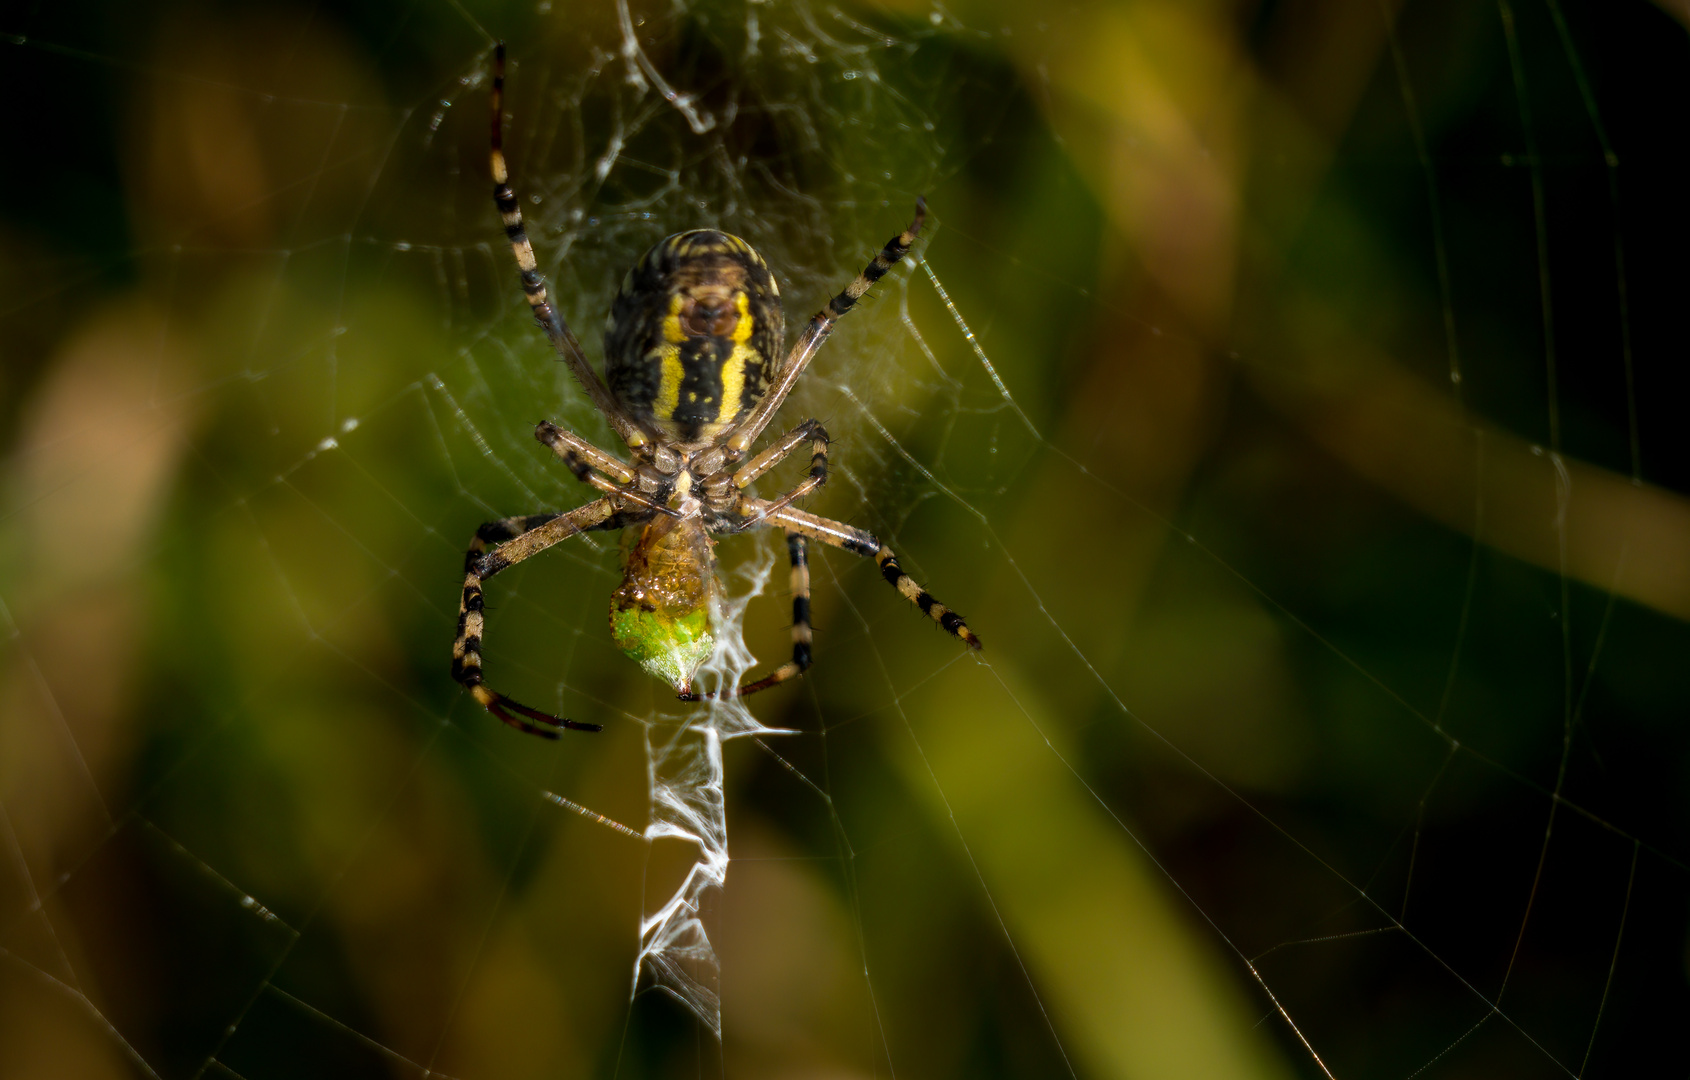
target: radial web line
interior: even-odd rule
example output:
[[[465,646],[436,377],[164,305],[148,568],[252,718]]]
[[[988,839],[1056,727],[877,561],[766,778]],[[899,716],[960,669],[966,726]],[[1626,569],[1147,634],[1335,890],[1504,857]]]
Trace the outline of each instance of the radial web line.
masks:
[[[1012,395],[971,328],[931,267],[927,258],[921,258],[918,263],[1001,396],[1016,414],[1033,437],[1042,441],[1040,433]]]

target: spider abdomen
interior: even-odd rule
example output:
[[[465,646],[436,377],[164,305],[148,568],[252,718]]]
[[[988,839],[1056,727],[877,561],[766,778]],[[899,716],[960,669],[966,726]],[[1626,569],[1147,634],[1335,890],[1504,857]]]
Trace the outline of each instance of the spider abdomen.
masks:
[[[667,437],[685,444],[707,444],[730,430],[763,396],[784,338],[784,321],[778,289],[762,257],[742,239],[712,230],[696,230],[671,236],[653,246],[625,276],[606,322],[606,379],[616,400],[636,418],[654,425]]]

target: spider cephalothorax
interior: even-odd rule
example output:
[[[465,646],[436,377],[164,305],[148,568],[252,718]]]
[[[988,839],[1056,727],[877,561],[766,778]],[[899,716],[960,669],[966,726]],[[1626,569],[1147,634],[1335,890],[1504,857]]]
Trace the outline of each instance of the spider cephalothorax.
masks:
[[[555,738],[554,727],[596,731],[600,726],[559,718],[521,704],[485,685],[482,672],[484,580],[580,531],[623,529],[623,581],[611,600],[611,632],[621,650],[693,701],[692,676],[714,648],[713,615],[718,594],[712,537],[777,526],[787,535],[793,597],[793,658],[775,671],[734,691],[746,695],[791,679],[811,666],[807,541],[816,540],[875,560],[887,582],[946,630],[977,650],[979,641],[962,620],[903,572],[891,550],[868,532],[799,510],[793,504],[826,482],[829,435],[817,420],[807,420],[752,457],[749,451],[835,324],[886,271],[908,253],[923,223],[926,205],[918,198],[915,218],[849,285],[812,318],[783,358],[784,323],[778,287],[763,258],[740,238],[710,229],[674,234],[651,248],[626,275],[606,321],[606,378],[601,380],[547,296],[508,176],[501,144],[504,47],[495,52],[491,159],[494,193],[533,313],[555,349],[634,457],[627,462],[550,423],[539,424],[535,435],[603,497],[571,511],[520,516],[482,525],[467,554],[452,674],[494,716],[527,732]],[[772,501],[747,494],[750,485],[806,443],[812,450],[808,477]]]

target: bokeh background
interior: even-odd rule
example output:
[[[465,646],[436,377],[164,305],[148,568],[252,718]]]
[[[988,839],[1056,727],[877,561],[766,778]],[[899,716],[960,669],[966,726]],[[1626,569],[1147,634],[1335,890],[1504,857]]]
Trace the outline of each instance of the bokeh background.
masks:
[[[1607,1076],[1684,1073],[1690,886],[1690,441],[1675,372],[1684,366],[1690,49],[1682,5],[1528,0],[989,3],[540,2],[84,3],[0,7],[0,1074],[10,1077],[1321,1077]],[[920,249],[835,336],[781,417],[821,416],[834,436],[835,479],[810,508],[875,529],[986,641],[977,661],[908,609],[861,559],[816,554],[817,668],[752,705],[783,736],[729,744],[726,791],[733,865],[704,917],[721,958],[722,1039],[632,973],[640,926],[687,860],[592,818],[645,827],[648,735],[688,715],[610,645],[603,611],[617,580],[615,539],[574,542],[493,582],[487,657],[494,685],[607,730],[544,744],[493,723],[447,677],[463,546],[481,521],[587,499],[529,434],[542,417],[609,439],[528,320],[487,192],[485,77],[495,39],[512,49],[507,147],[554,294],[592,352],[616,278],[647,244],[686,226],[729,228],[770,257],[796,324],[863,264],[925,194],[934,213]],[[744,625],[765,664],[786,653],[782,569]],[[766,536],[722,545],[729,580],[771,563],[780,547]]]

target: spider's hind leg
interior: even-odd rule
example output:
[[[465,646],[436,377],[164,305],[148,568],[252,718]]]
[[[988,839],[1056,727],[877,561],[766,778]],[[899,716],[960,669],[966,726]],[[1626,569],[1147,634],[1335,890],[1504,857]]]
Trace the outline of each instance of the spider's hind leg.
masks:
[[[960,615],[941,603],[903,570],[891,549],[868,532],[790,507],[776,507],[768,501],[747,499],[750,513],[760,520],[785,528],[792,565],[793,617],[793,659],[763,678],[740,686],[733,696],[755,693],[797,677],[811,666],[810,582],[807,561],[807,539],[813,539],[861,556],[874,558],[885,580],[942,628],[974,650],[982,649],[982,644]],[[695,701],[720,695],[692,693],[680,695],[681,700]]]
[[[465,579],[461,597],[457,633],[453,647],[452,676],[489,712],[507,724],[533,735],[556,739],[554,728],[588,731],[601,731],[601,725],[562,719],[526,706],[488,687],[483,680],[481,650],[484,628],[484,595],[481,583],[497,572],[579,532],[595,528],[613,517],[612,501],[606,497],[565,514],[547,513],[509,518],[481,525],[465,556]],[[488,545],[498,545],[491,553]]]
[[[768,675],[751,683],[741,684],[728,696],[744,696],[763,690],[800,676],[812,665],[812,628],[810,618],[810,582],[807,558],[807,542],[803,535],[788,530],[787,542],[791,571],[790,583],[793,600],[792,640],[793,644],[792,659]],[[695,701],[724,696],[717,693],[701,693],[694,691],[678,695],[683,701]]]
[[[766,511],[767,522],[786,528],[789,534],[798,534],[859,555],[873,558],[886,581],[945,630],[975,650],[982,648],[980,640],[970,629],[961,616],[937,600],[903,570],[891,549],[868,532],[791,507],[783,507]],[[760,513],[767,504],[762,504],[757,507]],[[747,500],[757,504],[761,500]]]

